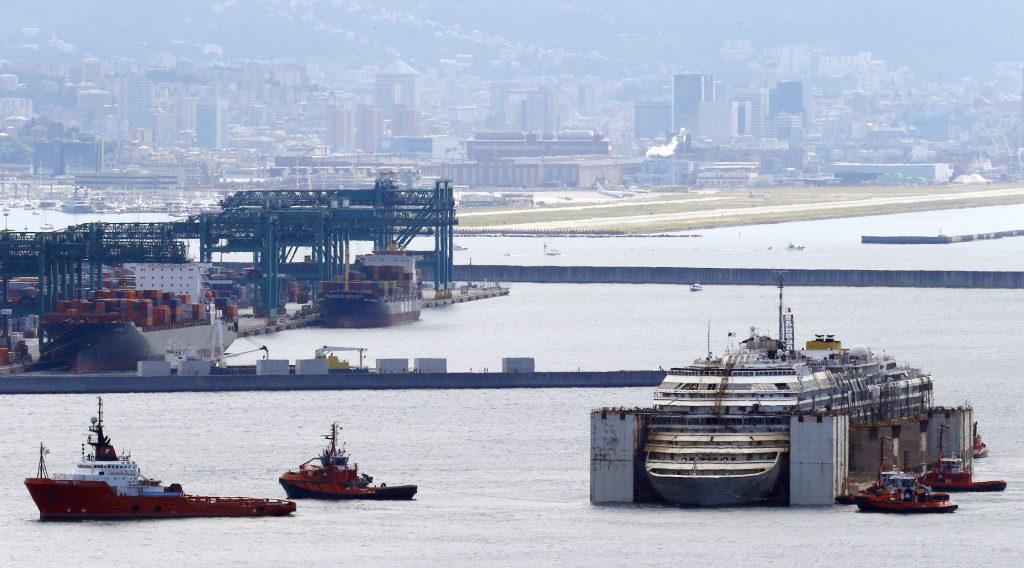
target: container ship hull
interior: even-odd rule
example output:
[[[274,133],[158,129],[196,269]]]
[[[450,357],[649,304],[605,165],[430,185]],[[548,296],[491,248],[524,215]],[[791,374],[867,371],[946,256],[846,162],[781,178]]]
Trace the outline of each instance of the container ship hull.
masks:
[[[58,480],[40,478],[29,478],[24,482],[39,510],[41,520],[96,520],[204,517],[240,517],[289,515],[295,511],[295,503],[274,499],[203,497],[179,494],[164,496],[119,496],[107,483],[100,481]]]
[[[138,361],[149,360],[162,355],[170,348],[190,348],[205,356],[219,341],[214,323],[171,326],[149,329],[141,328],[130,322],[68,322],[44,322],[43,329],[52,342],[48,352],[50,359],[62,362],[76,372],[135,370]],[[229,347],[237,335],[233,329],[223,323],[217,323],[222,326],[223,348]]]
[[[324,325],[335,328],[359,328],[382,327],[407,323],[420,320],[421,302],[419,298],[396,298],[382,297],[367,293],[347,292],[327,294],[318,302]]]

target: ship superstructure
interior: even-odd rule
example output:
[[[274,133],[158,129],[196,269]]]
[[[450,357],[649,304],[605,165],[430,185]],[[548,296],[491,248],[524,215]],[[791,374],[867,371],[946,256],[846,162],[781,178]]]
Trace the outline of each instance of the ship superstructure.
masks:
[[[751,504],[784,501],[788,466],[790,416],[799,413],[839,413],[848,415],[852,424],[897,419],[928,410],[932,402],[932,378],[918,369],[897,363],[891,356],[879,354],[860,344],[847,349],[833,336],[817,336],[800,350],[793,349],[792,316],[780,308],[780,340],[764,336],[752,329],[750,337],[724,355],[695,360],[691,365],[671,369],[655,393],[653,414],[647,430],[645,467],[651,484],[663,499],[680,504],[706,506]]]

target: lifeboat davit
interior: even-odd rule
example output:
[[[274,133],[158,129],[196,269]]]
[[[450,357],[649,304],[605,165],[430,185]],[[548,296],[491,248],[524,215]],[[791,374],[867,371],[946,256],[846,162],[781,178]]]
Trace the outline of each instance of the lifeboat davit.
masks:
[[[417,492],[417,485],[386,486],[386,484],[374,485],[372,476],[358,473],[358,464],[349,464],[349,457],[344,448],[338,447],[338,424],[333,423],[329,434],[323,437],[331,442],[321,455],[300,465],[296,471],[288,471],[281,476],[279,481],[289,498],[309,498],[339,500],[411,500]]]

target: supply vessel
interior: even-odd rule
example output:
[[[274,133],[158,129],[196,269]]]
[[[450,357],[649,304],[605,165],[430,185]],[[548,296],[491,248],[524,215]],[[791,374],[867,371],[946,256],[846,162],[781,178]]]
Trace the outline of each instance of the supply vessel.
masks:
[[[300,465],[298,470],[285,472],[279,480],[289,498],[309,498],[339,500],[411,500],[418,490],[416,485],[387,486],[384,482],[377,486],[372,485],[373,477],[358,472],[358,464],[350,464],[349,457],[344,448],[338,446],[338,424],[333,422],[329,435],[324,436],[330,443],[318,457],[313,458]]]
[[[73,473],[48,475],[45,461],[46,450],[41,446],[37,477],[25,479],[25,484],[39,511],[41,520],[135,519],[190,517],[241,517],[290,515],[296,508],[294,502],[277,499],[238,497],[211,497],[188,495],[177,482],[166,486],[159,481],[142,476],[139,467],[129,456],[118,456],[104,430],[102,397],[100,398],[98,415],[92,418],[88,442],[93,452],[84,455]]]
[[[831,412],[847,414],[853,424],[886,420],[928,411],[932,401],[932,379],[928,374],[858,344],[846,349],[834,335],[818,335],[801,349],[796,349],[792,312],[783,309],[781,284],[779,304],[779,340],[760,334],[752,327],[750,337],[718,357],[710,353],[686,366],[671,369],[654,394],[655,413],[648,423],[645,445],[645,468],[650,485],[665,501],[690,506],[729,506],[788,502],[789,417],[797,413]]]
[[[338,279],[318,282],[318,305],[324,324],[329,327],[342,328],[358,328],[381,327],[412,322],[420,319],[421,299],[416,276],[416,256],[397,250],[381,250],[370,254],[357,256],[354,266]]]
[[[157,290],[140,290],[122,288],[97,290],[90,300],[57,301],[56,310],[44,313],[42,320],[43,330],[49,340],[44,355],[49,361],[64,365],[76,372],[134,370],[138,361],[156,358],[173,349],[189,349],[206,358],[222,354],[236,338],[237,307],[227,305],[219,317],[209,304],[194,303],[189,295],[179,295]]]

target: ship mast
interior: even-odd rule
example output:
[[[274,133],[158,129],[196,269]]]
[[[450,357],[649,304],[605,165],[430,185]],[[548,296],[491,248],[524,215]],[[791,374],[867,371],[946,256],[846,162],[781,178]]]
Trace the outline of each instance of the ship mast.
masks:
[[[45,462],[45,455],[48,451],[41,442],[39,448],[39,460],[37,472],[37,478],[42,479],[48,479],[48,474]]]
[[[103,430],[103,406],[102,397],[98,397],[98,415],[92,419],[89,431],[97,434],[95,443],[90,435],[88,443],[94,448],[94,458],[98,461],[116,461],[117,457],[114,449],[110,444],[110,438],[104,435]]]
[[[335,421],[331,426],[331,431],[329,435],[324,436],[324,438],[330,441],[330,445],[328,449],[328,454],[332,457],[337,456],[337,438],[339,427]]]
[[[879,466],[877,482],[877,487],[882,487],[882,474],[884,469],[885,461],[884,450],[885,444],[885,440],[890,438],[879,436]]]

